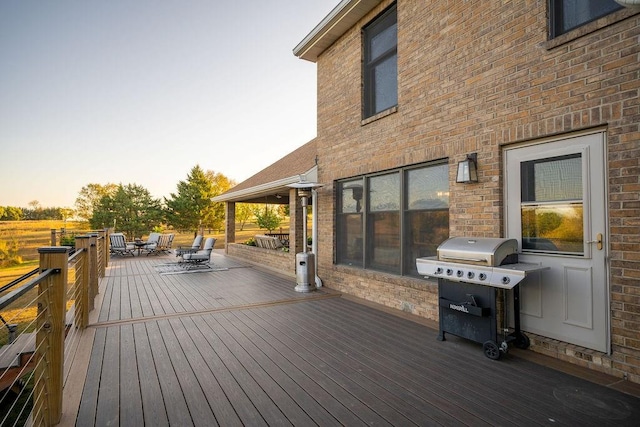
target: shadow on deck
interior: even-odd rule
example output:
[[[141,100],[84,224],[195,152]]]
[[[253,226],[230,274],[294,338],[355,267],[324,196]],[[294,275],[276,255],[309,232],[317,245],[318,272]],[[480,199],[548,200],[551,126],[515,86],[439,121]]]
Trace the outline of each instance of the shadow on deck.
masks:
[[[640,398],[552,369],[509,352],[499,363],[485,358],[480,346],[453,337],[445,342],[436,341],[437,331],[424,325],[325,290],[304,294],[294,292],[295,281],[256,269],[215,253],[211,258],[218,270],[188,274],[160,274],[172,269],[158,265],[175,261],[174,257],[144,257],[113,260],[100,287],[102,301],[98,316],[90,327],[93,334],[86,375],[77,391],[82,397],[65,424],[154,426],[171,425],[303,425],[584,425],[636,425],[640,416]]]

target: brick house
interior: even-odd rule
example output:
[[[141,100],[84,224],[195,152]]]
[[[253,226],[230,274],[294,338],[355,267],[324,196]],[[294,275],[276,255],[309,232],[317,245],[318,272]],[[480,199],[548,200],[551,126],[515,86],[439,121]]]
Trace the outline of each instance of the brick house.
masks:
[[[640,10],[622,7],[611,0],[580,1],[540,0],[513,2],[386,0],[343,0],[294,48],[294,55],[317,64],[318,126],[315,142],[317,179],[324,186],[317,191],[317,269],[325,286],[437,321],[437,285],[417,275],[415,257],[434,255],[440,242],[451,236],[509,237],[519,240],[522,261],[546,264],[550,269],[527,280],[522,287],[521,321],[531,340],[532,350],[640,383]],[[469,157],[477,159],[477,182],[456,182],[458,163]]]

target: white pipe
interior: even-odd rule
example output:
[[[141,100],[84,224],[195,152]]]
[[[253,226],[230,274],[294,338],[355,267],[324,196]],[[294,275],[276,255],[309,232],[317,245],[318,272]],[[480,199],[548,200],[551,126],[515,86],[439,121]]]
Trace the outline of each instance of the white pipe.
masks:
[[[317,254],[318,246],[318,221],[317,208],[318,204],[317,202],[318,198],[316,189],[312,189],[312,250],[313,254],[314,252],[315,261],[314,265],[315,269],[315,282],[316,288],[321,288],[323,285],[322,281],[317,274],[318,270],[318,258]]]

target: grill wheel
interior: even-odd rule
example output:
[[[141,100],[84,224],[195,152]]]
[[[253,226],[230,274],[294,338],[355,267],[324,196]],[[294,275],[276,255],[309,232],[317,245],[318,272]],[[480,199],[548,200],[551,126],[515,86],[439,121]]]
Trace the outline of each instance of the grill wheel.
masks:
[[[487,341],[483,344],[483,348],[485,356],[493,360],[499,360],[501,356],[500,348],[498,346],[494,341],[490,340],[488,341]]]

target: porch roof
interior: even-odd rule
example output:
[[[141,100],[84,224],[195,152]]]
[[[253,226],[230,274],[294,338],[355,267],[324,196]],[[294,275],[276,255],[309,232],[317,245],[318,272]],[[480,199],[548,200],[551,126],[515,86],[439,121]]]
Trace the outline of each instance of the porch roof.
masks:
[[[308,181],[317,181],[317,168],[316,159],[317,153],[316,140],[313,139],[259,172],[224,193],[213,198],[215,202],[269,203],[274,204],[282,204],[289,203],[289,184],[300,182],[300,175],[305,175]]]

